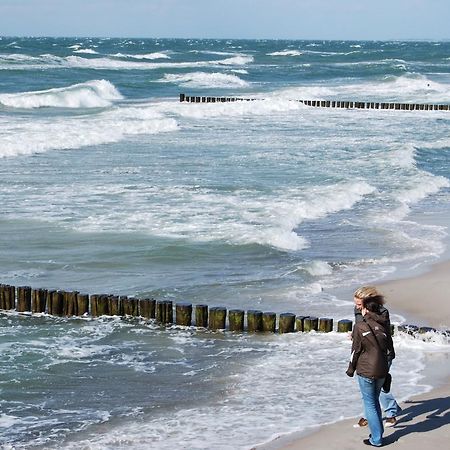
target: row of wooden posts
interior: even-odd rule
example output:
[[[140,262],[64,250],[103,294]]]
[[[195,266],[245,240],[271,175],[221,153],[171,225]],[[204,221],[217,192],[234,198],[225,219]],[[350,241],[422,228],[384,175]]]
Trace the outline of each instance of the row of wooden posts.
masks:
[[[153,319],[157,323],[165,325],[175,324],[181,326],[194,326],[214,330],[223,330],[227,328],[231,331],[241,332],[245,330],[249,332],[262,332],[281,333],[318,331],[319,332],[333,332],[333,319],[308,316],[301,316],[290,313],[282,313],[278,315],[274,312],[265,312],[257,310],[227,309],[223,307],[210,307],[204,304],[193,305],[190,303],[178,302],[174,305],[172,301],[166,300],[159,301],[147,298],[140,299],[126,296],[82,294],[76,291],[70,292],[58,290],[36,289],[26,286],[17,287],[5,284],[0,284],[0,310],[15,310],[21,313],[47,313],[51,315],[64,317],[89,315],[93,317],[107,316],[138,317],[145,319]],[[419,327],[412,325],[403,325],[397,329],[411,334],[422,333],[437,330],[427,327]],[[337,322],[336,332],[351,332],[353,327],[352,320],[344,319]],[[195,311],[195,324],[192,318]],[[243,322],[246,316],[246,326]]]
[[[415,110],[438,111],[448,111],[450,108],[450,104],[427,104],[405,103],[373,102],[341,101],[329,100],[293,100],[312,107],[333,108],[358,109],[408,110],[411,111]],[[263,99],[251,98],[231,97],[191,96],[181,93],[180,96],[180,102],[199,103],[218,103],[235,102],[250,101],[265,100]]]

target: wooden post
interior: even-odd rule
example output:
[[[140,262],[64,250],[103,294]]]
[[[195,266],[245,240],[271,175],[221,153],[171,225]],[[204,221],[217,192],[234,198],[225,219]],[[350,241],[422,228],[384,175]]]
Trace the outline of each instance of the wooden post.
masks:
[[[281,313],[279,317],[279,333],[289,333],[294,332],[295,326],[295,314],[289,313]]]
[[[172,324],[173,322],[173,305],[172,301],[167,300],[164,302],[165,316],[165,321],[164,323],[168,324]]]
[[[220,330],[225,329],[226,315],[226,308],[222,307],[214,307],[209,309],[209,328],[212,330]]]
[[[208,305],[204,305],[200,304],[195,306],[195,323],[197,327],[200,327],[207,328],[208,324]]]
[[[244,329],[244,311],[239,309],[234,309],[229,311],[229,316],[228,314],[229,322],[229,327],[230,331],[242,332]]]
[[[102,316],[109,315],[109,299],[108,295],[99,295],[97,299],[97,316]]]
[[[119,296],[110,295],[109,297],[108,295],[108,300],[109,314],[112,316],[122,316],[123,314],[122,310],[121,309],[121,305],[120,301]]]
[[[130,297],[125,297],[125,298],[122,303],[123,303],[123,309],[124,315],[129,316],[137,317],[139,316],[138,305],[138,301],[136,298]]]
[[[148,299],[141,299],[139,303],[140,316],[147,319],[151,319],[155,318],[155,310],[156,302],[154,299],[150,299],[146,298]]]
[[[46,303],[47,291],[44,289],[33,289],[32,292],[32,312],[35,313],[44,313],[46,308]]]
[[[306,317],[304,321],[304,330],[305,332],[316,331],[318,330],[318,318],[316,317]]]
[[[89,313],[89,295],[87,294],[77,294],[77,314],[78,316],[82,316]]]
[[[0,310],[5,310],[5,299],[6,285],[2,284],[0,284]]]
[[[262,331],[275,333],[276,329],[276,313],[274,312],[264,312],[262,315]]]
[[[98,317],[97,309],[97,305],[98,299],[100,296],[101,295],[94,294],[90,296],[90,313],[92,317]]]
[[[347,319],[343,319],[343,320],[338,321],[337,330],[339,332],[351,332],[352,330],[353,325],[352,321]]]
[[[191,326],[192,322],[192,304],[188,303],[177,303],[176,306],[176,324],[182,326]]]
[[[52,291],[51,302],[51,313],[52,315],[61,316],[63,315],[63,291]]]
[[[299,332],[303,332],[304,330],[304,320],[309,316],[296,316],[296,331]]]
[[[327,318],[320,318],[319,321],[319,331],[322,332],[331,332],[333,329],[333,319]]]
[[[157,301],[156,304],[156,321],[159,323],[164,323],[165,318],[165,314],[164,301]]]
[[[48,290],[47,292],[46,305],[47,309],[47,313],[51,315],[54,313],[52,311],[53,307],[53,294],[57,291],[52,290]]]
[[[17,308],[16,308],[18,312],[26,312],[31,311],[31,287],[27,286],[21,286],[23,287],[18,287],[17,306]]]
[[[63,302],[63,314],[66,316],[72,316],[77,315],[77,297],[78,291],[73,291],[75,292],[66,292],[64,293]]]
[[[247,313],[247,331],[249,332],[253,332],[262,331],[262,311],[256,310],[248,310]]]
[[[185,100],[185,94],[180,93],[180,102],[184,102]]]

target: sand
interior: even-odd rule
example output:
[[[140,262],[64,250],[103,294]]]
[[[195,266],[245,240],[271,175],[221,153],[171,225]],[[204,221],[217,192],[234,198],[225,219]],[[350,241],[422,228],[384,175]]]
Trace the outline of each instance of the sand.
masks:
[[[396,426],[384,430],[384,447],[395,449],[421,450],[428,448],[450,449],[450,354],[439,363],[433,362],[431,356],[428,376],[432,375],[431,381],[436,388],[427,393],[418,395],[401,404],[403,411]],[[386,296],[390,311],[402,315],[412,324],[446,329],[450,329],[450,261],[432,266],[430,272],[415,277],[386,282],[378,285]],[[363,444],[362,440],[368,437],[368,428],[353,428],[356,419],[348,419],[329,425],[322,426],[306,432],[281,437],[268,444],[258,447],[258,449],[300,450],[304,449],[325,450],[351,450],[371,447]]]

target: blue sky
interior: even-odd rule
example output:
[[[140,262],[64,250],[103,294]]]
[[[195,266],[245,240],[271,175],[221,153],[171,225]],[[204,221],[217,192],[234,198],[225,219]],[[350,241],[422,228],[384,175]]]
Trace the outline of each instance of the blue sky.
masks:
[[[450,39],[450,0],[0,0],[0,35],[19,36],[89,36],[146,37],[249,38],[296,39],[351,39],[358,40],[387,39]]]

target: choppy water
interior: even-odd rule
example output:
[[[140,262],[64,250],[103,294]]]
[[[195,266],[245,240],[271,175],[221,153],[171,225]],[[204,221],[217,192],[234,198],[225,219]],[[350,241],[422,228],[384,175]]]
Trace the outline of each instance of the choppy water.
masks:
[[[450,42],[347,42],[1,38],[0,43],[0,281],[13,284],[116,294],[142,295],[236,307],[322,315],[336,318],[351,317],[351,302],[339,293],[400,270],[434,261],[448,248],[450,117],[448,112],[365,111],[313,109],[289,100],[297,98],[450,103]],[[361,406],[355,384],[343,376],[349,349],[348,339],[339,335],[237,336],[170,330],[117,320],[91,321],[0,315],[0,443],[17,447],[58,448],[245,448],[279,434],[358,413]],[[400,398],[417,390],[424,350],[447,351],[443,342],[419,343],[396,337],[399,350],[394,371]],[[198,105],[178,103],[178,93],[259,96],[264,102]],[[316,408],[298,408],[307,402]]]

